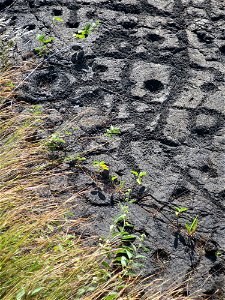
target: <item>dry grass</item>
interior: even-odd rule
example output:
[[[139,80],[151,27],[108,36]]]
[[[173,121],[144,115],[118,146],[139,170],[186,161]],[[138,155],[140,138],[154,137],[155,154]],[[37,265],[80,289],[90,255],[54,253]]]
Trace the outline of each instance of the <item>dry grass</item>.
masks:
[[[22,105],[28,109],[19,114],[15,104],[11,106],[5,106],[8,100],[11,100],[14,94],[12,80],[18,79],[22,69],[10,71],[1,75],[0,80],[1,91],[0,96],[0,104],[2,108],[0,112],[0,211],[0,299],[6,300],[17,299],[32,299],[61,300],[75,299],[94,300],[103,299],[107,300],[118,299],[136,300],[141,299],[155,300],[166,299],[189,299],[179,296],[180,292],[175,283],[164,291],[163,286],[167,283],[149,278],[143,280],[139,277],[133,278],[124,277],[122,272],[112,272],[102,266],[102,262],[105,258],[108,250],[103,246],[91,247],[84,247],[79,237],[67,233],[82,220],[67,220],[65,213],[71,199],[55,205],[50,199],[41,198],[37,191],[44,186],[54,171],[54,166],[47,162],[46,150],[41,141],[32,141],[32,136],[37,128],[41,126],[41,120],[45,116],[35,115],[26,103]],[[112,246],[110,251],[114,251]]]

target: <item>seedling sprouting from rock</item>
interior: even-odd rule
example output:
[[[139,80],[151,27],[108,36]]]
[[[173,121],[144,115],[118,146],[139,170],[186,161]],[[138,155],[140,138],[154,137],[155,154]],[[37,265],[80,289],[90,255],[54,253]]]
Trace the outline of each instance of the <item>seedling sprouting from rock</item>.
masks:
[[[98,21],[91,23],[87,23],[83,29],[78,31],[78,33],[73,36],[77,38],[78,39],[84,39],[88,37],[93,31],[97,29],[100,24],[100,20],[96,20]]]
[[[85,157],[78,155],[72,155],[68,156],[64,158],[64,162],[67,163],[71,164],[84,162],[86,159]]]
[[[108,171],[109,169],[108,165],[103,161],[94,161],[93,164],[93,166],[97,167],[99,170],[100,171]]]
[[[136,203],[137,201],[138,200],[134,199],[131,197],[132,189],[128,189],[125,193],[125,201],[131,203]]]
[[[198,216],[197,216],[193,219],[192,223],[189,224],[187,223],[186,222],[185,227],[187,231],[188,236],[191,237],[194,235],[197,229],[198,225]]]
[[[54,37],[50,36],[51,37],[46,37],[45,34],[37,34],[36,38],[41,44],[41,46],[40,47],[36,47],[34,50],[39,56],[43,56],[43,55],[47,54],[48,50],[48,49],[47,45],[52,43],[55,39]]]
[[[113,135],[117,135],[121,134],[121,132],[120,128],[116,127],[115,127],[111,125],[109,130],[108,128],[105,135],[111,137],[115,136]]]
[[[112,183],[113,182],[114,182],[118,180],[118,176],[116,175],[115,175],[111,176]]]
[[[123,189],[126,183],[124,180],[120,180],[118,176],[117,175],[113,175],[112,177],[111,175],[111,181],[114,185],[116,189],[118,192],[122,192]]]
[[[176,215],[178,219],[180,215],[188,210],[188,208],[184,207],[174,207],[175,211],[175,215]]]
[[[116,267],[120,267],[124,270],[124,275],[131,275],[135,268],[142,266],[138,261],[141,259],[145,259],[145,256],[139,254],[140,250],[147,250],[143,245],[144,240],[146,236],[144,234],[138,235],[133,233],[134,227],[135,226],[128,221],[128,215],[129,213],[128,206],[122,205],[120,207],[121,211],[119,215],[114,219],[114,224],[110,227],[110,231],[112,239],[111,243],[117,243],[117,249],[111,252],[110,256],[112,260],[112,265]],[[138,244],[136,245],[137,240]]]
[[[135,175],[136,179],[136,181],[140,186],[142,183],[142,178],[147,175],[147,172],[143,171],[138,172],[138,171],[133,170],[129,171],[134,175]]]
[[[65,21],[60,17],[58,16],[54,16],[52,20],[54,25],[56,22],[61,22],[61,23]]]
[[[55,39],[56,38],[49,36],[51,37],[47,37],[43,34],[37,34],[36,39],[43,44],[47,44],[52,43]]]
[[[49,149],[49,150],[53,151],[60,150],[63,146],[66,143],[64,139],[62,139],[57,133],[53,133],[55,134],[52,134],[48,141],[47,140],[46,145]]]

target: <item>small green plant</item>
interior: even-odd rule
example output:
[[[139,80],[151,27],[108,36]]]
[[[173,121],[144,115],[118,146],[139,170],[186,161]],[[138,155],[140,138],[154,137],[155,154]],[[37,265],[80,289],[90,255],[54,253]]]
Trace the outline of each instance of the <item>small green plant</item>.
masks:
[[[188,236],[191,237],[195,234],[198,226],[198,216],[196,216],[190,224],[186,223],[185,226]]]
[[[76,160],[80,162],[85,161],[86,161],[86,158],[78,155],[77,157],[76,155]]]
[[[113,182],[114,182],[118,180],[118,176],[116,175],[115,175],[111,176],[112,183]]]
[[[134,175],[135,175],[136,179],[136,181],[140,186],[142,183],[142,178],[147,175],[147,172],[143,171],[138,172],[138,171],[133,170],[129,171]]]
[[[78,39],[84,39],[88,37],[92,32],[98,28],[100,24],[100,20],[98,20],[95,22],[86,24],[84,28],[83,29],[78,31],[78,33],[73,36],[77,38]]]
[[[60,150],[63,146],[66,143],[64,139],[59,136],[59,134],[55,133],[54,134],[53,133],[47,142],[46,141],[46,145],[49,149],[49,150],[53,151]]]
[[[120,192],[124,187],[126,182],[124,180],[120,180],[118,176],[117,175],[113,175],[112,177],[111,175],[111,180],[114,185],[118,188],[119,188]]]
[[[222,256],[222,252],[218,250],[217,250],[215,254],[216,257],[218,257]]]
[[[45,34],[37,34],[36,38],[41,44],[41,46],[39,47],[37,47],[33,50],[40,56],[42,56],[48,53],[48,45],[52,43],[55,39],[56,38],[49,36],[51,37],[46,37]]]
[[[128,189],[125,193],[125,202],[132,203],[136,203],[137,201],[138,200],[134,199],[131,197],[132,189]]]
[[[140,259],[145,259],[145,256],[139,254],[140,250],[147,250],[143,245],[144,240],[146,235],[142,234],[140,236],[133,233],[134,227],[128,220],[128,212],[129,214],[128,206],[120,205],[121,212],[114,220],[114,224],[110,228],[111,237],[113,238],[112,242],[117,244],[116,250],[111,253],[112,265],[115,267],[121,267],[124,271],[124,275],[132,275],[135,268],[142,266],[139,262]]]
[[[34,115],[41,115],[42,113],[42,106],[40,105],[32,105],[31,111],[33,114]]]
[[[68,163],[75,162],[82,162],[86,160],[86,158],[79,155],[73,156],[75,155],[72,155],[68,156],[64,158],[64,162]]]
[[[109,166],[103,161],[94,161],[93,164],[93,166],[98,168],[100,170],[98,171],[103,171],[107,170],[108,171],[109,170]]]
[[[11,81],[7,82],[3,85],[7,87],[14,88],[15,86],[15,84]]]
[[[175,215],[177,216],[177,219],[180,215],[188,210],[188,208],[184,207],[174,207],[175,211]]]
[[[52,43],[55,39],[56,38],[49,36],[51,37],[46,37],[45,34],[37,34],[36,39],[43,44],[47,44]]]
[[[223,254],[220,250],[217,250],[215,254],[216,257],[220,257],[224,255]]]
[[[54,25],[56,22],[61,22],[61,23],[65,21],[60,17],[58,16],[54,16],[52,19]]]
[[[116,127],[115,127],[111,125],[109,130],[108,128],[105,134],[106,136],[113,137],[115,135],[120,135],[121,133],[121,132],[120,128]]]

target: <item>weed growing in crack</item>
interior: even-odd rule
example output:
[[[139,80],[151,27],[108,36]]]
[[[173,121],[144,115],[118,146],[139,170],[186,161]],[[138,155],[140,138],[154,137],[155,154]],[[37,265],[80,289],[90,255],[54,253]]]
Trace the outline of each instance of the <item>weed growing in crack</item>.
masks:
[[[147,172],[143,171],[138,172],[138,171],[133,170],[129,171],[134,175],[135,175],[136,179],[136,181],[140,186],[142,183],[142,178],[147,175]]]
[[[112,177],[111,175],[111,180],[115,187],[119,192],[123,192],[122,191],[126,183],[126,181],[124,180],[120,180],[117,175],[113,175]]]
[[[57,23],[55,22],[60,22],[61,23],[65,21],[60,17],[58,16],[54,16],[52,19],[53,24]]]
[[[99,171],[108,171],[109,170],[109,166],[103,161],[94,161],[93,164],[93,166],[98,168]]]
[[[184,207],[174,207],[175,211],[175,214],[178,219],[180,215],[188,210],[188,208]]]
[[[74,34],[74,37],[78,39],[84,39],[88,37],[92,32],[98,28],[100,24],[100,20],[98,20],[92,23],[87,23],[82,30],[79,30],[78,33]]]
[[[222,256],[222,252],[218,250],[217,252],[216,250],[215,256],[217,257],[221,257]]]
[[[198,225],[198,216],[197,216],[193,219],[192,223],[187,224],[189,223],[187,223],[185,224],[185,228],[189,237],[192,237],[196,232]]]
[[[109,130],[108,128],[105,134],[105,135],[109,137],[113,137],[115,135],[120,135],[121,133],[121,132],[120,128],[116,127],[115,127],[111,125]]]
[[[48,141],[45,144],[49,150],[54,151],[56,151],[62,149],[65,144],[66,143],[64,139],[59,136],[59,134],[55,133],[53,134],[52,134]]]
[[[109,252],[109,258],[112,262],[109,264],[105,262],[106,266],[110,267],[110,264],[114,268],[118,268],[123,270],[123,274],[127,276],[135,275],[135,270],[143,266],[139,261],[145,259],[145,256],[140,254],[140,251],[147,250],[143,245],[144,240],[146,236],[144,234],[138,235],[133,233],[134,229],[134,225],[129,222],[128,217],[129,211],[128,206],[120,205],[121,212],[114,220],[114,224],[110,226],[110,231],[111,237],[109,243],[115,245],[116,245],[116,249]]]
[[[77,154],[76,159],[77,161],[81,162],[86,160],[86,158],[78,155]]]
[[[118,181],[118,176],[116,175],[112,176],[111,177],[112,182]]]
[[[132,203],[136,203],[137,201],[137,200],[131,197],[132,189],[128,189],[125,193],[125,202]]]
[[[82,156],[78,155],[72,155],[65,157],[63,161],[66,163],[72,163],[70,164],[74,163],[78,163],[86,161],[86,158]]]
[[[47,54],[49,49],[49,45],[51,45],[51,44],[55,39],[54,37],[50,36],[51,37],[46,37],[45,34],[37,34],[36,38],[41,44],[41,46],[40,47],[36,47],[34,50],[39,56],[43,56]]]

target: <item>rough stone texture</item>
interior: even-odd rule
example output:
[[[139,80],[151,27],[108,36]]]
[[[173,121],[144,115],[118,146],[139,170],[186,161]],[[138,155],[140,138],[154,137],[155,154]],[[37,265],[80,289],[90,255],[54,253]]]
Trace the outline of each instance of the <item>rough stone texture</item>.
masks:
[[[225,108],[225,9],[224,0],[192,0],[138,1],[134,0],[112,1],[100,0],[58,1],[52,0],[4,1],[0,3],[1,17],[0,29],[4,44],[9,38],[14,41],[13,51],[9,51],[10,58],[19,63],[26,59],[33,59],[40,63],[44,58],[35,57],[32,50],[39,45],[35,37],[38,32],[56,36],[54,45],[44,63],[26,81],[21,89],[19,98],[31,103],[41,104],[43,111],[49,114],[47,127],[58,131],[71,130],[72,134],[65,137],[67,144],[64,155],[76,155],[81,153],[87,157],[82,173],[71,163],[64,165],[61,172],[70,171],[67,175],[54,176],[50,182],[50,190],[55,194],[69,189],[71,194],[84,190],[71,208],[75,217],[92,217],[92,225],[85,228],[85,235],[107,235],[113,218],[119,213],[118,203],[121,199],[110,186],[108,179],[93,176],[92,160],[104,160],[110,167],[110,174],[117,174],[127,187],[135,187],[135,180],[130,173],[130,169],[140,169],[149,172],[143,181],[145,191],[137,193],[138,203],[129,204],[130,220],[138,231],[146,234],[146,244],[151,250],[144,271],[146,275],[160,270],[166,279],[180,275],[180,280],[187,279],[187,274],[191,272],[190,294],[200,287],[207,297],[218,291],[211,299],[225,299],[224,285],[225,223],[225,130],[224,126]],[[183,224],[198,215],[200,222],[194,245],[190,245],[185,234],[178,234],[173,206],[189,207],[189,214],[184,217]],[[72,35],[89,22],[98,19],[102,21],[101,27],[85,40],[76,40]],[[121,127],[121,135],[113,139],[103,135],[110,125]],[[52,26],[53,15],[60,15],[65,22]],[[221,252],[222,256],[216,257],[217,251]],[[45,198],[50,194],[44,190]]]

